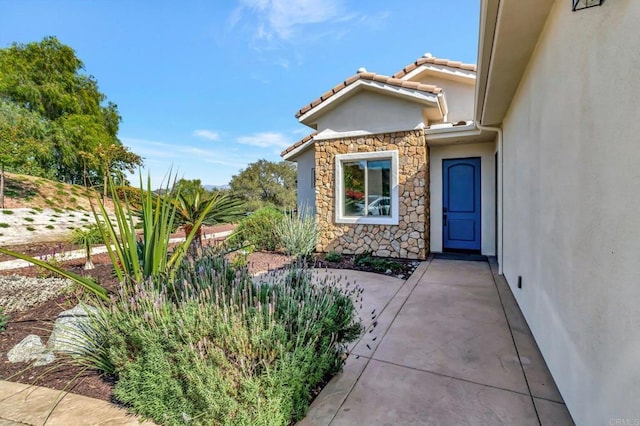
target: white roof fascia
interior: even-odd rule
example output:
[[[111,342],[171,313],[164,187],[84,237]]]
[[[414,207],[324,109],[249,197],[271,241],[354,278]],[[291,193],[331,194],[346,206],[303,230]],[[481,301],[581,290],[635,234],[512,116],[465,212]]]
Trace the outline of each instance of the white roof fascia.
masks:
[[[303,123],[357,89],[364,88],[387,92],[393,94],[411,98],[422,103],[428,103],[438,106],[438,95],[432,93],[390,85],[385,83],[361,79],[343,89],[307,112],[299,117],[298,121]]]
[[[454,133],[458,133],[462,136],[480,135],[481,130],[476,127],[473,121],[469,122],[469,120],[466,125],[462,126],[454,126],[450,123],[444,123],[440,125],[435,125],[425,130],[425,134],[428,139],[436,139],[445,137],[448,138]]]
[[[464,80],[468,80],[470,83],[475,82],[476,78],[476,72],[434,64],[424,64],[419,66],[399,79],[404,80],[410,80],[425,70],[433,71],[439,73],[457,77]]]
[[[286,161],[293,161],[293,159],[313,145],[315,141],[315,137],[314,137],[300,146],[282,156],[282,159]]]

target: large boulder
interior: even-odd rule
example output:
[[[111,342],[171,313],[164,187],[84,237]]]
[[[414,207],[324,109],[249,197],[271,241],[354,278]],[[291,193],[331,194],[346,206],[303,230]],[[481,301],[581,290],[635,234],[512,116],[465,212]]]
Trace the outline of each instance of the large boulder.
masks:
[[[81,348],[87,347],[88,342],[86,337],[91,327],[91,320],[90,315],[97,313],[96,308],[80,304],[72,309],[60,313],[57,318],[52,332],[47,344],[48,349],[55,352],[63,352],[69,354],[81,354]]]
[[[34,365],[45,365],[54,361],[55,357],[43,344],[40,337],[36,335],[28,335],[19,343],[10,350],[7,354],[8,360],[13,363],[35,361]]]

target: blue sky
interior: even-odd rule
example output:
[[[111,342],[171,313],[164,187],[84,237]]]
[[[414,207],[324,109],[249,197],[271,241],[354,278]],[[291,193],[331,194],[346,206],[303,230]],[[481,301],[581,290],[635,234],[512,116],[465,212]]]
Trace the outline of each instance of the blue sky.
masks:
[[[26,43],[52,34],[74,49],[85,65],[86,73],[95,76],[108,99],[116,103],[123,118],[119,134],[123,143],[142,156],[156,187],[170,167],[187,179],[200,179],[204,184],[223,185],[248,164],[263,158],[279,162],[279,151],[312,131],[296,121],[294,114],[300,108],[363,67],[372,72],[391,75],[427,52],[437,57],[476,63],[479,0],[407,0],[403,1],[285,0],[152,1],[98,0],[0,0],[0,48],[15,42]]]

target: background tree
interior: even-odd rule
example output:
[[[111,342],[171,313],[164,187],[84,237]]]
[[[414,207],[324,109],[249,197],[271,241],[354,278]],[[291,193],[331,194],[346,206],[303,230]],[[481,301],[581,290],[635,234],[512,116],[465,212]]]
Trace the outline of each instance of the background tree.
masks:
[[[263,159],[250,164],[237,175],[233,176],[230,182],[232,193],[247,202],[247,208],[253,210],[266,205],[271,205],[281,209],[294,209],[296,205],[296,166],[292,163],[283,161],[278,163],[269,161]]]
[[[50,147],[49,130],[46,122],[37,114],[9,102],[0,100],[0,207],[4,209],[5,166],[15,171],[32,174],[44,174],[39,165],[47,155]]]
[[[133,174],[136,166],[142,165],[142,158],[138,155],[132,152],[126,147],[120,144],[112,143],[107,145],[103,144],[99,145],[95,155],[98,160],[99,168],[102,173],[103,185],[103,198],[107,197],[107,187],[110,176],[114,182],[119,182],[123,181],[121,174],[124,169]]]
[[[102,180],[105,174],[121,172],[141,164],[142,158],[125,150],[113,150],[111,146],[122,147],[117,135],[121,118],[114,103],[106,103],[106,97],[100,90],[94,77],[82,73],[84,66],[71,47],[64,45],[56,37],[46,37],[42,41],[25,44],[15,43],[8,48],[0,49],[0,99],[11,103],[40,117],[49,126],[50,156],[40,158],[40,169],[59,180],[70,183],[82,183],[86,177]],[[86,154],[94,155],[93,161],[86,161],[91,157]]]
[[[197,194],[203,195],[208,191],[204,188],[200,179],[194,179],[190,180],[186,179],[179,179],[176,183],[176,188],[179,193],[190,198],[194,198]]]

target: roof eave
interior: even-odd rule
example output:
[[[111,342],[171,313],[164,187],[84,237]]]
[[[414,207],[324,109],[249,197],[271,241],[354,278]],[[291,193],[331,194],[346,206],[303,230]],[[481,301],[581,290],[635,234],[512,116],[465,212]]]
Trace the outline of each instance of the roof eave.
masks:
[[[523,2],[519,0],[482,0],[480,16],[478,79],[476,87],[475,120],[485,126],[501,124],[515,94],[532,55],[549,13],[555,0],[539,0],[535,2]]]
[[[295,161],[295,159],[305,151],[313,146],[315,142],[313,138],[300,146],[288,152],[281,153],[282,159],[286,161]]]

